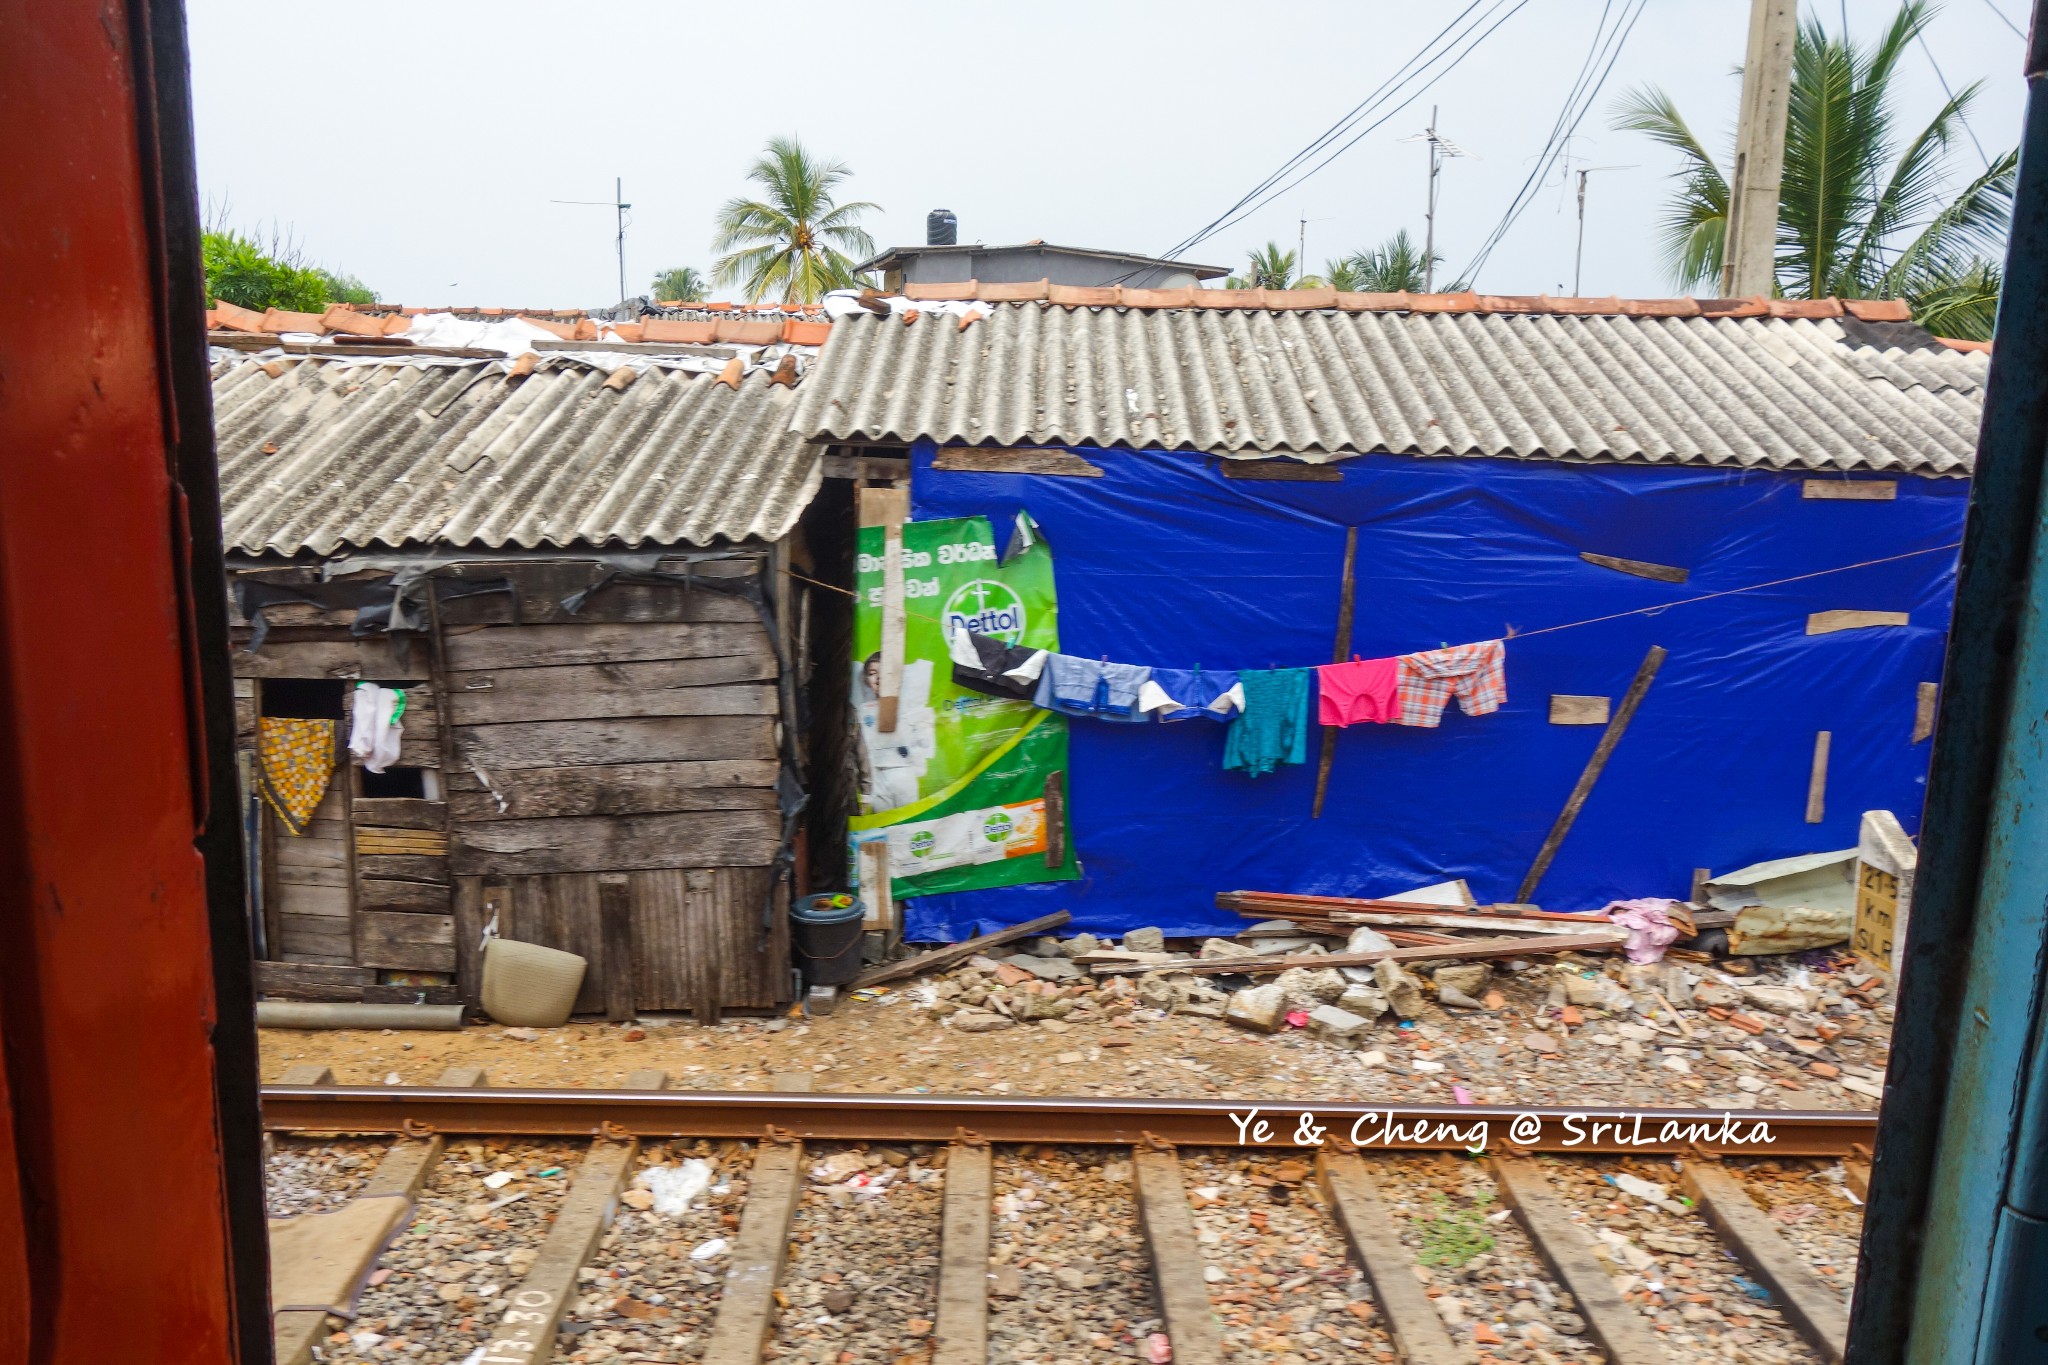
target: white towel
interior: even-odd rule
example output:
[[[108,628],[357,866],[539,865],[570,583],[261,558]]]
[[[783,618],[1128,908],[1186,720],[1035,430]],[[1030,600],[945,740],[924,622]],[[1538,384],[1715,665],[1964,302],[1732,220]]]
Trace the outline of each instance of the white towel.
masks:
[[[363,768],[368,772],[381,773],[399,757],[403,726],[395,716],[403,693],[371,683],[359,683],[354,694],[349,752],[362,761]]]

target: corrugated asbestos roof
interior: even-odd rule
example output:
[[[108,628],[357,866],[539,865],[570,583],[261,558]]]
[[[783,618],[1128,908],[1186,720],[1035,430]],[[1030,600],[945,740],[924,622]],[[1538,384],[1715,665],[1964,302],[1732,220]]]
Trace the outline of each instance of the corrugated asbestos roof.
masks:
[[[542,359],[530,374],[509,374],[506,362],[418,363],[271,358],[215,366],[215,421],[227,546],[250,554],[329,554],[344,548],[444,545],[484,548],[701,544],[783,536],[815,494],[822,478],[821,451],[789,430],[794,393],[755,369],[735,389],[711,376],[651,364],[620,385],[621,373],[567,358]]]
[[[1989,357],[1949,349],[1909,322],[1867,321],[1822,300],[1837,316],[1779,317],[1761,300],[1743,316],[1679,316],[1622,301],[1609,308],[1432,311],[1076,306],[1053,302],[981,302],[965,316],[915,311],[843,316],[802,387],[793,424],[812,440],[1001,445],[1056,444],[1198,451],[1242,458],[1294,454],[1312,462],[1367,452],[1967,474],[1973,454]]]

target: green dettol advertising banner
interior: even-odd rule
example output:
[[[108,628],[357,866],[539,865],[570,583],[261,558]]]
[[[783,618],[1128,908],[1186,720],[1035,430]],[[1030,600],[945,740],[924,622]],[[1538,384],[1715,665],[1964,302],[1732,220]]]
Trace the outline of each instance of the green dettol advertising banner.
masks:
[[[1070,854],[1055,869],[1046,866],[1049,846],[1070,847],[1065,830],[1047,830],[1047,779],[1065,776],[1068,748],[1066,718],[1025,701],[991,697],[954,684],[948,638],[961,627],[1021,647],[1057,649],[1057,611],[1051,550],[1027,515],[1018,513],[1007,557],[999,561],[989,520],[983,517],[905,523],[902,528],[905,629],[904,664],[895,731],[878,730],[885,531],[871,526],[859,530],[853,688],[859,727],[864,813],[851,822],[855,844],[887,839],[893,894],[918,895],[1076,878],[1080,874]]]

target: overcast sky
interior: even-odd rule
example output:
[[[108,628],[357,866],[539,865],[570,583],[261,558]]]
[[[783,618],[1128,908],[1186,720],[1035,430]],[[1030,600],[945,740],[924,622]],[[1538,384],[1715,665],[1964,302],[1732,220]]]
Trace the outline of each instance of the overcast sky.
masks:
[[[1261,3],[871,0],[864,4],[530,3],[526,0],[353,0],[348,5],[189,0],[202,197],[236,227],[288,230],[314,261],[358,275],[388,302],[538,307],[607,305],[618,296],[611,211],[551,200],[610,200],[618,176],[632,205],[625,252],[629,293],[644,292],[657,268],[687,264],[709,273],[713,219],[769,136],[788,133],[854,171],[844,195],[880,205],[865,221],[880,247],[922,243],[927,209],[954,209],[963,241],[1060,243],[1157,254],[1199,229],[1378,86],[1463,7],[1448,0],[1265,0]],[[1184,256],[1233,268],[1269,238],[1292,247],[1305,217],[1310,263],[1422,227],[1426,151],[1410,137],[1440,104],[1439,130],[1473,154],[1443,172],[1437,239],[1450,271],[1462,271],[1529,173],[1593,37],[1600,0],[1531,0],[1420,99],[1302,185]],[[1570,151],[1592,174],[1584,253],[1584,294],[1670,295],[1654,235],[1674,158],[1610,124],[1616,97],[1635,85],[1662,85],[1717,154],[1731,141],[1749,0],[1651,0]],[[1900,120],[1917,131],[1943,99],[1934,64],[1953,86],[1983,81],[1970,122],[1991,155],[2016,144],[2021,117],[2023,0],[1949,0],[1901,69]],[[1493,253],[1477,284],[1497,293],[1569,292],[1576,221],[1561,167]],[[1867,39],[1896,11],[1896,0],[1822,0],[1824,20]],[[1956,184],[1984,166],[1967,137],[1949,157]]]

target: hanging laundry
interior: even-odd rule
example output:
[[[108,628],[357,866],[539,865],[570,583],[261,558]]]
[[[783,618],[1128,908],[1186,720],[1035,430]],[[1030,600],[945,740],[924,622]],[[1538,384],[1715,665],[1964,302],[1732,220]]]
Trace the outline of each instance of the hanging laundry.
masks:
[[[262,795],[291,835],[301,835],[324,796],[335,768],[336,721],[263,716],[259,720],[258,747]]]
[[[1254,777],[1273,772],[1280,764],[1302,764],[1305,760],[1310,669],[1241,670],[1237,676],[1244,695],[1244,711],[1228,728],[1223,765],[1226,770],[1242,771]]]
[[[1400,656],[1400,725],[1436,727],[1450,698],[1455,696],[1466,716],[1486,715],[1500,708],[1506,700],[1503,642],[1495,640]]]
[[[400,720],[405,708],[404,690],[386,688],[373,683],[359,682],[353,696],[351,733],[348,745],[349,752],[360,760],[365,770],[372,773],[381,773],[399,758],[403,727]]]
[[[1204,717],[1225,723],[1244,708],[1244,694],[1235,671],[1155,669],[1140,691],[1139,710],[1155,714],[1162,723]]]
[[[1140,691],[1153,672],[1149,667],[1105,662],[1048,652],[1033,700],[1040,707],[1069,714],[1123,722],[1145,722],[1150,717],[1138,709]]]
[[[1362,723],[1394,723],[1400,718],[1400,661],[1394,657],[1319,666],[1316,670],[1319,699],[1318,722],[1325,726],[1345,726]]]
[[[953,664],[952,680],[956,685],[981,694],[1008,699],[1032,701],[1048,651],[1008,645],[999,639],[963,629],[953,631],[949,641],[949,654]]]

